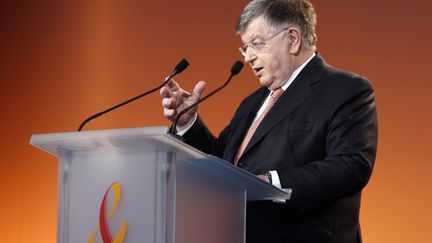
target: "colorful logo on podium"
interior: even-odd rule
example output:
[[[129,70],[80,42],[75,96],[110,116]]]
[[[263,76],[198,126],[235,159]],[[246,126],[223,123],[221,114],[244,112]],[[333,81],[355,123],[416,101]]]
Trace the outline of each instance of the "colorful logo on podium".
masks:
[[[95,238],[98,232],[100,232],[101,240],[102,238],[103,243],[122,243],[124,239],[126,233],[127,225],[125,220],[121,219],[121,225],[120,229],[115,238],[113,238],[109,227],[108,222],[117,209],[120,199],[121,185],[117,182],[113,182],[110,186],[106,191],[104,196],[100,207],[99,220],[99,226],[95,227],[90,234],[88,239],[88,243],[95,243]],[[112,191],[113,195],[113,201],[110,209],[108,214],[107,204],[109,196]]]

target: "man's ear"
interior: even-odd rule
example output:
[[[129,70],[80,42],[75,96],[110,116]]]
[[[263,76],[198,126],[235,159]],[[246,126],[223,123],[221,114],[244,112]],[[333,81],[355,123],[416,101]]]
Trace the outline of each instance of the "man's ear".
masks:
[[[296,27],[291,27],[288,31],[288,36],[290,43],[290,53],[295,55],[299,53],[301,49],[302,43],[302,38],[301,31]]]

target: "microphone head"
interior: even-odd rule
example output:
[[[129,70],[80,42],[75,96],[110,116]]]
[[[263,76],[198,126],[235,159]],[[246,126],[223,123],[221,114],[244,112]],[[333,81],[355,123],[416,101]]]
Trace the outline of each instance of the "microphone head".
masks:
[[[240,61],[236,61],[233,65],[231,69],[231,74],[233,75],[237,75],[242,69],[244,65],[243,62]]]
[[[183,71],[189,66],[189,63],[184,57],[176,66],[173,73],[177,74],[182,72]]]

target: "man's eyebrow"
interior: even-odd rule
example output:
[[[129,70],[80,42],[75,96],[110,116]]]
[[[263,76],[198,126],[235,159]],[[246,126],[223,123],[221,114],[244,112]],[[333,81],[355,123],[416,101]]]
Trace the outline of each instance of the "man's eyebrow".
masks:
[[[260,40],[264,39],[263,38],[257,34],[253,34],[250,42],[247,43],[261,42]],[[248,44],[242,40],[241,39],[242,44]]]

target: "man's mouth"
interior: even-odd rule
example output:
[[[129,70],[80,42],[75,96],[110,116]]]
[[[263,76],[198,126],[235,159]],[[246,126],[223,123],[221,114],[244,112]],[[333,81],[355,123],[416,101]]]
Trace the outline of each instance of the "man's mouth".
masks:
[[[259,68],[253,68],[254,72],[256,76],[261,76],[261,72],[262,74],[261,70],[264,68],[261,67],[257,67]]]

